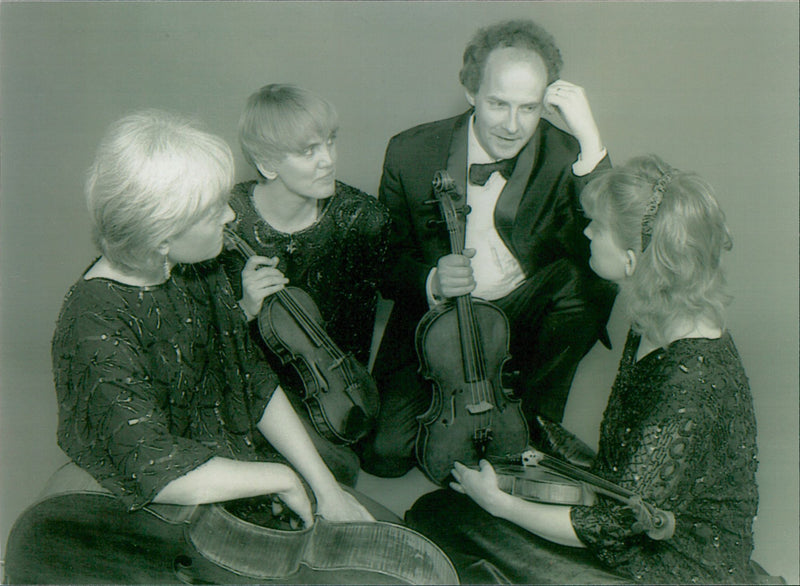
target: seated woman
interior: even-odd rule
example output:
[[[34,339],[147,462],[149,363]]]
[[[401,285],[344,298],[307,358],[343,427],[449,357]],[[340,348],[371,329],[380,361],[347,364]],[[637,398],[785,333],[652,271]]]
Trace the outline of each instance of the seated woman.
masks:
[[[330,520],[372,520],[370,513],[352,496],[342,489],[321,459],[270,368],[260,357],[247,334],[245,317],[219,264],[214,260],[223,246],[223,226],[235,217],[228,203],[233,177],[233,155],[223,140],[194,128],[183,119],[157,111],[146,111],[127,116],[113,125],[100,146],[87,183],[87,199],[96,243],[102,253],[67,293],[53,338],[52,357],[59,408],[58,443],[69,457],[133,510],[152,503],[190,504],[209,503],[269,494],[276,496],[307,525],[313,522],[313,499],[316,503],[316,513]]]
[[[245,263],[239,254],[226,251],[222,259],[243,309],[252,321],[259,313],[264,299],[289,284],[307,292],[319,309],[328,335],[344,353],[351,353],[364,365],[368,363],[377,301],[377,285],[382,273],[387,244],[389,221],[388,212],[376,199],[336,180],[336,137],[338,123],[336,111],[330,103],[310,91],[290,85],[272,84],[263,87],[248,98],[239,126],[240,144],[245,157],[259,173],[259,179],[235,185],[231,202],[238,219],[230,227],[258,254]],[[267,356],[279,372],[281,383],[301,416],[321,455],[338,479],[345,484],[354,485],[359,468],[358,458],[349,447],[333,444],[313,428],[299,398],[302,394],[302,382],[288,369],[279,369],[271,350],[263,346]],[[261,342],[257,328],[252,328],[254,337]]]
[[[656,156],[637,158],[596,178],[585,189],[580,200],[591,222],[584,232],[591,241],[591,267],[598,275],[618,283],[632,324],[600,429],[599,451],[592,472],[641,496],[644,501],[674,514],[677,523],[673,537],[656,541],[640,530],[629,507],[599,494],[592,505],[565,506],[528,502],[500,491],[492,464],[483,461],[478,471],[454,464],[452,490],[424,495],[405,516],[411,526],[432,537],[453,558],[463,582],[489,582],[506,579],[514,583],[712,583],[749,582],[748,565],[753,546],[752,525],[757,508],[756,465],[756,426],[748,381],[732,338],[726,330],[723,310],[728,300],[720,264],[721,252],[730,248],[730,239],[723,215],[708,185],[696,175],[672,169]]]

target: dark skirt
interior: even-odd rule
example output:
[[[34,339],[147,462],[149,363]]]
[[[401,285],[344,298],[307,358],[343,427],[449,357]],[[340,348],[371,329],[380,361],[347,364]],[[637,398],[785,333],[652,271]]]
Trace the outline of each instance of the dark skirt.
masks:
[[[631,584],[631,580],[602,568],[594,556],[586,550],[559,545],[540,538],[510,522],[494,517],[479,507],[468,497],[450,490],[440,490],[422,496],[406,514],[406,521],[409,526],[429,537],[442,548],[455,565],[462,583],[468,584]]]

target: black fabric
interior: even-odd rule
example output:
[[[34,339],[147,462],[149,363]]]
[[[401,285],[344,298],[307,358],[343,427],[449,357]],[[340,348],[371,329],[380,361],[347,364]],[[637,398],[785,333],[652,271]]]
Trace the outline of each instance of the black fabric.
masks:
[[[406,521],[409,526],[429,537],[442,548],[456,567],[461,582],[465,584],[621,584],[630,583],[629,579],[602,568],[592,554],[584,549],[563,546],[546,541],[505,520],[497,519],[483,510],[465,495],[446,489],[423,495],[406,514]]]
[[[478,163],[470,165],[468,174],[470,184],[485,185],[489,178],[494,172],[499,172],[506,180],[510,177],[516,164],[516,157],[511,159],[506,159],[490,163],[480,164]]]
[[[229,282],[215,260],[201,265],[177,265],[170,279],[158,286],[136,287],[101,278],[77,281],[66,295],[53,338],[52,362],[59,407],[58,442],[67,455],[131,508],[143,507],[167,484],[217,455],[238,460],[270,460],[275,454],[256,427],[279,381],[248,337],[244,315],[234,299]]]
[[[251,181],[235,185],[230,203],[237,216],[231,227],[259,255],[279,258],[278,268],[289,280],[289,285],[299,287],[309,295],[317,306],[326,331],[341,350],[352,354],[365,365],[368,361],[374,326],[378,284],[385,269],[385,259],[390,219],[386,210],[375,198],[341,182],[336,182],[335,194],[322,202],[317,220],[310,226],[291,234],[274,229],[256,210],[252,198],[257,182]],[[293,366],[284,364],[264,342],[258,329],[257,319],[250,323],[251,336],[280,378],[280,382],[321,456],[338,481],[349,486],[355,485],[359,468],[359,458],[350,447],[334,443],[321,435],[312,424],[306,407],[301,398],[305,393],[303,383]],[[245,261],[238,252],[225,250],[220,256],[237,296],[241,298],[241,272]]]

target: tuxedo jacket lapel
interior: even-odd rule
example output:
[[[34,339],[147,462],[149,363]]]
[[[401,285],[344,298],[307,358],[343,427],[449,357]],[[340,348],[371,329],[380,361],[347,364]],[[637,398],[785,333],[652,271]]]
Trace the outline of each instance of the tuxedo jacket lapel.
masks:
[[[465,196],[467,189],[467,145],[468,121],[473,112],[469,111],[456,120],[450,142],[447,163],[447,171],[455,182],[459,194]]]
[[[495,208],[494,219],[496,229],[508,248],[517,256],[512,240],[513,227],[519,207],[527,188],[529,179],[537,161],[539,150],[538,145],[541,139],[541,123],[530,140],[520,152],[513,172],[500,194]]]

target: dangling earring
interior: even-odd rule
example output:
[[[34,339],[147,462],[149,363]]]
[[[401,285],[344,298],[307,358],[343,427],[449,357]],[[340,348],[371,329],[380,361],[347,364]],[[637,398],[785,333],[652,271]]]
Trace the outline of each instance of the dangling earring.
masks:
[[[171,274],[171,267],[168,259],[168,255],[164,253],[163,258],[163,269],[164,279],[167,280],[170,278]]]

